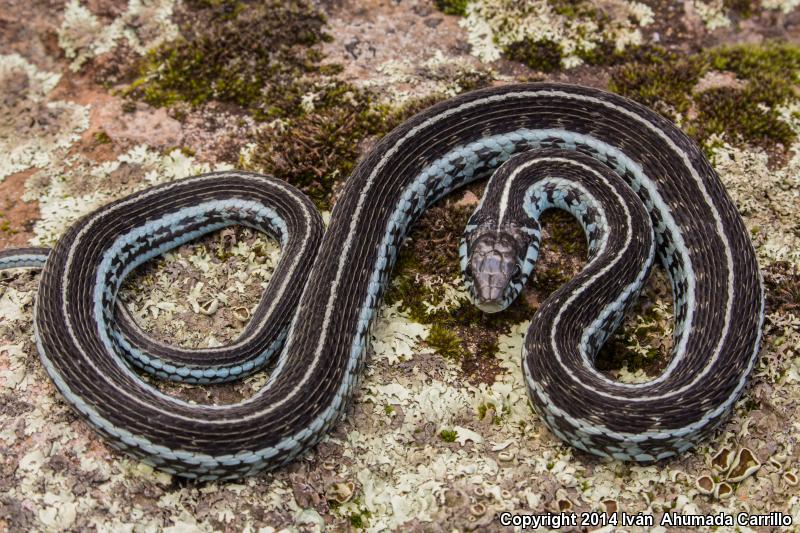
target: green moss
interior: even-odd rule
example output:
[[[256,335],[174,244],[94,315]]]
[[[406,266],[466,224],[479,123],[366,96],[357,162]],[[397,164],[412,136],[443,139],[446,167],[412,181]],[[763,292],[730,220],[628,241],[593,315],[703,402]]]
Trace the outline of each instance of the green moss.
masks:
[[[800,79],[800,46],[790,43],[773,42],[762,45],[749,45],[727,46],[715,48],[707,51],[711,69],[733,72],[743,79],[751,79],[768,80],[776,77],[784,78],[787,83],[797,83]],[[781,85],[781,96],[792,92],[790,87]]]
[[[758,8],[761,2],[748,0],[723,0],[723,7],[729,12],[734,14],[743,19],[750,18]]]
[[[198,106],[212,100],[234,104],[267,114],[272,102],[284,100],[280,96],[286,86],[304,75],[330,71],[331,67],[320,66],[321,53],[316,45],[329,38],[323,31],[325,19],[322,13],[304,0],[258,2],[242,0],[196,0],[187,3],[180,25],[182,38],[150,52],[139,68],[140,76],[128,90],[128,94],[142,99],[155,106],[167,106],[179,101]]]
[[[611,90],[629,97],[666,116],[673,119],[688,112],[692,102],[692,90],[702,75],[707,69],[705,58],[701,55],[678,55],[655,47],[640,55],[632,55],[631,61],[613,71],[610,86]]]
[[[610,43],[603,43],[592,51],[579,51],[578,55],[589,64],[612,67],[609,89],[633,99],[673,120],[680,120],[684,130],[709,150],[712,138],[721,135],[734,144],[748,144],[785,151],[797,136],[780,116],[777,108],[797,99],[795,88],[800,70],[800,47],[787,43],[769,43],[762,45],[724,46],[689,54],[672,52],[656,46],[647,45],[616,51]],[[696,87],[701,78],[711,71],[730,72],[741,82],[741,87],[713,87],[697,92]],[[520,51],[516,58],[537,69],[556,68],[554,61],[537,64],[545,55],[532,53],[530,58]],[[748,14],[746,2],[733,2],[729,7],[744,16]]]
[[[11,225],[9,221],[4,219],[5,220],[0,221],[0,232],[1,232],[8,235],[13,235],[19,232],[15,231],[17,230],[12,229]]]
[[[214,9],[217,17],[227,20],[234,18],[245,8],[245,4],[239,1],[221,0],[185,0],[185,4],[196,10],[201,9]]]
[[[797,136],[780,117],[778,107],[797,100],[795,86],[800,80],[800,46],[788,43],[769,43],[762,45],[743,45],[719,47],[689,55],[672,53],[656,48],[649,48],[643,53],[630,55],[632,61],[612,71],[610,89],[638,101],[674,120],[681,119],[684,130],[707,148],[713,136],[724,135],[728,141],[737,144],[750,144],[785,151]],[[701,77],[712,71],[728,72],[735,75],[738,82],[736,86],[713,87],[699,91],[695,88]]]
[[[499,335],[507,332],[511,326],[534,314],[523,298],[519,298],[506,310],[500,313],[486,314],[472,304],[466,296],[454,300],[454,282],[461,278],[458,249],[461,236],[474,206],[440,205],[429,209],[417,223],[401,249],[393,278],[385,296],[386,303],[399,305],[413,320],[432,326],[428,344],[444,356],[460,363],[460,370],[471,383],[492,383],[498,373],[502,370],[496,358]],[[453,280],[448,283],[441,280]]]
[[[356,508],[356,512],[345,516],[351,527],[355,529],[363,529],[369,527],[369,520],[372,516],[372,513],[367,509],[363,507],[363,503],[360,498],[354,498],[351,503],[347,506],[348,510],[354,507]],[[328,504],[331,509],[336,509],[343,508],[341,504],[334,500],[328,500]]]
[[[598,23],[599,32],[603,30],[604,24],[608,17],[604,12],[592,5],[592,3],[585,0],[548,0],[547,3],[552,7],[554,12],[569,19],[588,19],[593,20]]]
[[[478,416],[479,420],[483,420],[487,415],[490,410],[494,413],[491,420],[492,424],[497,425],[501,424],[503,416],[510,414],[510,409],[508,406],[504,406],[502,413],[497,413],[497,407],[492,403],[488,403],[484,404],[480,404],[478,407]]]
[[[328,209],[334,187],[352,172],[366,139],[383,136],[405,119],[442,96],[419,100],[398,108],[380,104],[375,94],[334,78],[341,69],[338,65],[323,65],[319,43],[331,39],[324,31],[325,17],[309,0],[259,2],[247,0],[193,0],[184,5],[178,19],[182,37],[151,52],[139,67],[139,77],[128,88],[126,94],[156,106],[200,106],[212,101],[230,104],[258,121],[270,122],[270,126],[261,126],[252,141],[257,147],[239,164],[247,169],[272,174],[293,184],[310,196],[320,209]],[[464,71],[454,82],[458,90],[469,90],[489,83],[488,74]]]
[[[540,221],[543,229],[542,246],[540,253],[540,259],[534,269],[530,285],[541,301],[549,296],[560,287],[566,283],[574,276],[577,263],[586,259],[588,252],[586,238],[582,228],[574,217],[562,210],[548,210],[543,215]]]
[[[782,119],[774,108],[767,108],[763,101],[764,97],[769,98],[769,89],[762,86],[748,86],[742,90],[724,87],[705,91],[694,98],[698,108],[697,120],[687,130],[700,140],[706,140],[712,135],[726,135],[734,141],[741,141],[771,149],[776,143],[787,149],[794,139],[795,134],[789,124]]]
[[[456,441],[457,435],[457,431],[453,430],[442,430],[440,433],[440,438],[446,442],[451,443]]]
[[[392,405],[388,404],[384,406],[384,411],[386,415],[391,415],[395,412],[395,408]]]
[[[489,86],[494,81],[495,77],[492,72],[484,70],[465,69],[458,73],[452,83],[452,85],[459,93],[473,90]]]
[[[358,529],[362,529],[367,526],[366,522],[364,518],[361,514],[352,514],[349,518],[350,525],[354,528]]]
[[[435,4],[438,9],[444,13],[452,15],[465,16],[466,14],[467,7],[471,0],[435,0]]]
[[[382,136],[393,128],[404,114],[384,105],[377,104],[372,94],[340,81],[301,82],[287,86],[283,100],[277,100],[264,112],[269,116],[281,116],[284,124],[274,127],[261,128],[254,141],[258,147],[246,166],[250,169],[272,174],[297,186],[307,194],[322,208],[329,208],[331,194],[336,182],[345,178],[352,172],[359,156],[361,143],[368,137]],[[302,112],[301,101],[303,94],[314,94],[313,109]]]
[[[569,281],[570,277],[561,268],[555,267],[544,269],[538,269],[534,272],[533,281],[533,288],[544,297],[549,296],[565,283]]]
[[[527,37],[522,40],[513,43],[505,49],[505,54],[509,59],[520,62],[535,70],[546,72],[553,72],[560,69],[563,53],[560,45],[551,40],[543,39],[534,41]]]
[[[93,137],[96,144],[100,145],[112,143],[112,140],[108,134],[103,130],[102,130],[95,133]]]
[[[440,306],[447,294],[447,287],[441,283],[420,283],[420,279],[426,277],[448,280],[461,279],[460,262],[458,247],[466,224],[474,208],[440,205],[430,208],[415,226],[399,254],[392,285],[387,291],[385,298],[388,303],[400,303],[402,308],[417,322],[434,325],[450,330],[477,326],[494,331],[505,331],[507,326],[520,322],[530,310],[524,302],[518,301],[503,312],[487,315],[472,305],[466,297],[449,306]]]
[[[459,360],[463,358],[465,350],[462,345],[462,341],[457,334],[445,328],[438,324],[434,324],[431,328],[426,341],[429,346],[435,349],[437,353],[448,359]]]
[[[574,217],[564,211],[554,210],[544,212],[541,222],[547,229],[549,234],[549,238],[552,244],[561,250],[571,255],[585,256],[587,252],[586,243],[586,237],[582,228]]]
[[[446,97],[438,94],[413,100],[397,108],[380,102],[378,95],[369,90],[361,89],[348,83],[323,77],[300,79],[286,86],[281,100],[277,100],[257,118],[280,118],[280,125],[260,129],[254,140],[257,148],[245,166],[249,169],[272,174],[293,184],[310,196],[321,209],[329,209],[332,193],[337,183],[342,181],[353,171],[366,141],[382,137],[410,117]],[[490,78],[487,73],[464,73],[455,81],[461,91],[486,85]],[[303,104],[304,99],[308,99],[311,94],[310,104]]]
[[[499,344],[496,337],[488,337],[477,340],[475,352],[478,357],[487,358],[494,357],[499,351]]]
[[[503,52],[508,59],[520,62],[533,69],[543,72],[553,72],[561,70],[564,51],[558,43],[548,38],[534,40],[529,37],[525,37],[505,46]],[[597,35],[605,35],[606,29],[611,17],[608,14],[587,0],[546,0],[554,13],[572,21],[591,21],[597,26]],[[610,39],[592,40],[596,46],[589,50],[576,50],[575,54],[589,64],[607,64],[611,57],[618,55],[615,43]],[[579,34],[585,37],[583,30],[579,29]]]

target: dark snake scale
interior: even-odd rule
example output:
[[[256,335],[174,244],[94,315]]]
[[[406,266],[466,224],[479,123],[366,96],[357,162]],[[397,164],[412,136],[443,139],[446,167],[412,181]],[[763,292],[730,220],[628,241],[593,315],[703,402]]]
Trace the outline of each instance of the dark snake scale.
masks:
[[[0,251],[0,268],[43,267],[35,309],[36,341],[43,365],[64,397],[110,444],[166,472],[199,479],[234,478],[284,465],[317,443],[337,422],[357,388],[368,345],[369,330],[401,244],[413,221],[442,196],[474,180],[492,176],[481,203],[469,222],[460,248],[466,284],[476,305],[491,313],[505,308],[522,289],[539,254],[539,214],[550,208],[567,210],[582,224],[590,250],[586,267],[539,306],[524,341],[522,364],[529,395],[538,415],[554,434],[578,449],[623,460],[651,462],[688,450],[724,422],[742,393],[758,356],[764,303],[760,274],[748,233],[724,187],[699,148],[673,124],[637,103],[596,89],[554,84],[523,84],[470,92],[433,106],[398,126],[366,155],[348,179],[325,231],[314,207],[300,192],[278,179],[245,172],[211,173],[151,188],[105,206],[69,228],[54,248]],[[243,335],[229,346],[192,350],[164,346],[138,329],[116,298],[121,283],[136,266],[196,237],[235,224],[248,225],[280,240],[283,255]],[[657,257],[671,280],[674,299],[674,350],[663,374],[645,383],[625,384],[608,378],[594,367],[593,359],[637,295]],[[268,383],[251,398],[225,406],[195,405],[163,394],[140,378],[141,370],[168,379],[201,384],[233,380],[261,368],[274,361]]]

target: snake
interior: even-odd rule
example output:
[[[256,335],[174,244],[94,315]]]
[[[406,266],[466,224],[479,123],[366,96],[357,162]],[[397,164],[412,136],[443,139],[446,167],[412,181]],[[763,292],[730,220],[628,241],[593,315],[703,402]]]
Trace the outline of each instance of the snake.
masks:
[[[602,457],[649,464],[687,451],[712,434],[727,419],[744,390],[758,357],[764,314],[764,293],[754,248],[739,213],[701,148],[668,119],[627,98],[595,88],[544,82],[502,85],[471,91],[435,104],[397,126],[363,155],[337,196],[327,228],[309,198],[277,177],[238,171],[213,172],[151,187],[101,207],[67,229],[53,247],[0,251],[0,268],[42,268],[34,309],[35,341],[43,366],[66,402],[115,448],[167,473],[198,480],[235,478],[277,468],[313,448],[341,419],[358,388],[369,349],[370,331],[404,239],[415,221],[437,200],[476,180],[489,178],[483,196],[467,224],[460,245],[460,267],[470,299],[490,314],[504,309],[522,292],[538,258],[541,238],[540,215],[551,208],[569,212],[584,230],[589,255],[583,269],[540,304],[526,333],[521,356],[524,381],[532,408],[551,433],[572,447]],[[279,241],[282,252],[272,277],[241,335],[226,346],[192,349],[169,346],[141,331],[116,297],[123,282],[136,267],[180,245],[230,225],[246,225]],[[636,300],[657,258],[667,275],[673,294],[673,343],[669,362],[661,374],[643,383],[622,383],[597,370],[594,358]],[[199,405],[162,393],[143,374],[192,383],[230,382],[268,366],[269,378],[250,398],[226,405]]]

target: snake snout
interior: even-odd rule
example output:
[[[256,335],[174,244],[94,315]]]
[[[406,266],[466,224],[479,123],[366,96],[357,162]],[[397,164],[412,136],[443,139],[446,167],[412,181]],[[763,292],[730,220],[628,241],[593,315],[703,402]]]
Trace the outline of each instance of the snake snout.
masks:
[[[487,304],[502,299],[508,280],[505,270],[502,256],[494,252],[490,252],[489,254],[481,256],[473,256],[472,266],[473,276],[473,284],[475,288],[475,295],[476,303]]]
[[[500,234],[489,233],[482,235],[472,243],[468,267],[468,271],[471,278],[470,290],[473,303],[485,312],[492,313],[498,312],[506,308],[513,300],[515,293],[510,294],[509,289],[513,287],[514,282],[519,273],[518,256],[514,242]]]

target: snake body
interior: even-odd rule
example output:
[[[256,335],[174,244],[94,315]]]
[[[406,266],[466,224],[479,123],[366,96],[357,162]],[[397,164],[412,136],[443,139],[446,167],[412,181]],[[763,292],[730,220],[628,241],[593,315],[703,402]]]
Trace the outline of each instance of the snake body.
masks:
[[[321,439],[341,415],[357,387],[366,352],[369,328],[406,232],[427,207],[458,187],[497,172],[467,230],[461,252],[482,256],[479,268],[501,268],[507,249],[479,237],[506,219],[527,238],[521,273],[511,275],[511,293],[518,292],[538,253],[538,214],[552,206],[573,212],[588,234],[590,258],[585,270],[541,305],[526,337],[522,357],[530,398],[547,427],[569,444],[599,455],[639,461],[657,460],[689,449],[723,421],[742,392],[757,357],[763,314],[763,294],[755,255],[744,224],[714,171],[698,147],[669,121],[625,98],[590,88],[553,84],[524,84],[474,91],[433,106],[391,131],[361,161],[345,184],[324,234],[316,210],[298,191],[276,179],[237,171],[209,174],[152,188],[105,206],[69,229],[53,249],[0,252],[0,267],[44,265],[35,310],[36,339],[42,362],[65,399],[111,444],[164,471],[198,479],[233,478],[286,464]],[[191,352],[161,345],[140,332],[116,306],[116,292],[134,267],[180,244],[230,224],[247,224],[280,239],[283,255],[249,326],[233,345]],[[674,347],[672,360],[662,375],[642,385],[621,384],[596,371],[592,359],[642,285],[654,255],[663,263],[674,290]],[[195,405],[164,395],[141,379],[130,363],[162,377],[197,382],[225,381],[257,369],[276,356],[269,382],[252,397],[239,403],[219,406]],[[474,292],[494,277],[472,271],[463,259]],[[512,295],[500,290],[498,309]]]

